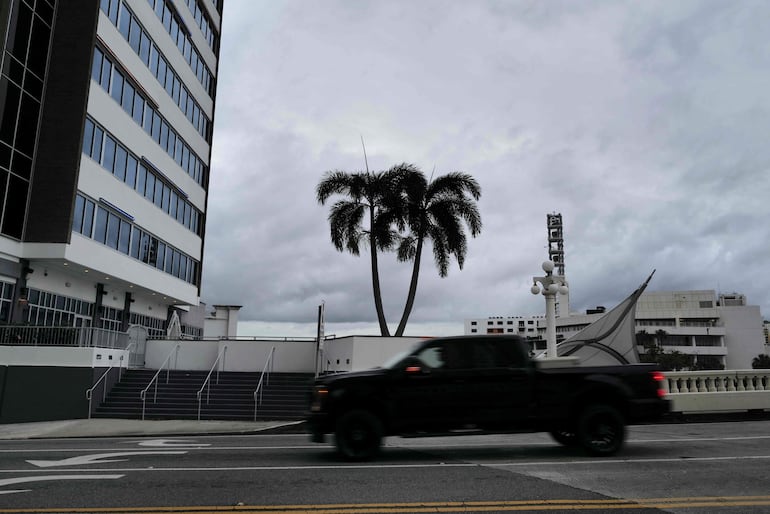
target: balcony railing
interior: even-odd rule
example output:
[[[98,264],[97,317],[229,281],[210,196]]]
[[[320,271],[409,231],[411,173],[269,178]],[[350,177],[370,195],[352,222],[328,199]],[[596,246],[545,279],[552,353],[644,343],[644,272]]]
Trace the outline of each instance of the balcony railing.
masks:
[[[79,347],[95,347],[117,349],[126,349],[129,343],[127,333],[89,327],[55,327],[33,326],[0,326],[0,345],[11,346],[56,346]]]

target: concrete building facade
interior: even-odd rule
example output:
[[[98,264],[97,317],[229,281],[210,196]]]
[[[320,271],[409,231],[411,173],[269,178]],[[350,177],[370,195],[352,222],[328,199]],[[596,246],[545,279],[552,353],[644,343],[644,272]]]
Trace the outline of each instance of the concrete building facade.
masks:
[[[75,3],[52,0],[11,0],[0,5],[1,76],[0,89],[0,324],[19,323],[42,326],[77,326],[124,330],[130,325],[143,325],[151,336],[163,336],[172,311],[199,304],[222,8],[222,0],[86,0]],[[185,335],[202,335],[202,326],[185,325]]]

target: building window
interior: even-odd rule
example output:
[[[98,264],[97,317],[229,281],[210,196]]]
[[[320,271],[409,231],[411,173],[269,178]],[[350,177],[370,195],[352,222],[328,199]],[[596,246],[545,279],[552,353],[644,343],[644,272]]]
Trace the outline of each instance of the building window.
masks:
[[[176,132],[160,115],[150,104],[137,87],[124,78],[123,72],[101,51],[102,56],[95,54],[92,67],[102,66],[102,76],[104,76],[106,64],[112,76],[112,83],[109,91],[103,83],[99,83],[138,125],[160,145],[167,154],[189,175],[202,187],[205,182],[206,167],[199,158]],[[176,141],[180,141],[180,148],[186,148],[189,155],[189,161],[185,162],[187,166],[183,167],[183,152],[177,152],[175,147]],[[143,107],[144,111],[141,115],[133,113],[134,106]],[[152,124],[143,121],[152,117]],[[174,145],[167,144],[171,140],[175,141]],[[100,163],[96,155],[90,155]],[[94,146],[98,138],[94,137]],[[136,96],[140,96],[140,100],[136,100]],[[124,97],[124,87],[126,92]]]
[[[117,250],[122,253],[196,286],[198,285],[197,271],[199,263],[192,258],[163,241],[155,237],[136,226],[124,217],[125,213],[118,213],[78,193],[75,203],[72,230]],[[96,221],[93,223],[94,211],[96,211]]]
[[[185,200],[177,197],[176,203],[170,201],[172,185],[166,184],[162,178],[143,164],[138,164],[138,158],[129,152],[126,146],[114,138],[91,119],[87,116],[84,131],[83,152],[100,164],[103,168],[134,189],[148,200],[154,203],[171,217],[196,234],[201,236],[202,228],[201,219],[203,214]],[[183,212],[190,212],[190,217],[179,216],[177,212],[180,207]],[[138,166],[139,180],[136,180]]]
[[[160,84],[164,88],[199,134],[210,144],[211,140],[211,122],[205,115],[199,105],[182,83],[178,75],[171,67],[157,46],[140,24],[137,18],[130,9],[123,4],[119,24],[117,20],[112,21],[131,47],[153,74]],[[143,108],[136,105],[133,110],[133,116],[140,125]],[[101,8],[106,14],[109,7],[102,2]],[[141,96],[137,95],[137,103],[142,100]],[[96,52],[101,53],[97,47]],[[93,69],[97,70],[96,64]]]

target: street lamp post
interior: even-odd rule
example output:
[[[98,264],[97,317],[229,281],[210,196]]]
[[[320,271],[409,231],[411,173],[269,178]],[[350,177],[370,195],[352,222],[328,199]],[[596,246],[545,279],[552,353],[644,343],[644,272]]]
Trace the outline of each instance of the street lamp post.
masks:
[[[542,293],[546,301],[546,331],[547,353],[548,358],[557,358],[556,342],[555,319],[555,310],[556,294],[566,295],[568,292],[568,284],[564,276],[554,275],[553,272],[555,266],[552,261],[546,261],[542,263],[542,268],[547,275],[539,277],[533,277],[533,285],[531,288],[531,293],[536,295]]]

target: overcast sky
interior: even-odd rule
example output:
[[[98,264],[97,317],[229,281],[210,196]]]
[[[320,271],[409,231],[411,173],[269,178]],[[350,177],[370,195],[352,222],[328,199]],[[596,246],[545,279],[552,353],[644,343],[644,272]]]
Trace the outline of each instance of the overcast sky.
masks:
[[[329,239],[328,206],[317,205],[314,189],[326,170],[363,171],[362,136],[365,140],[370,170],[383,170],[402,162],[414,163],[428,175],[460,171],[472,174],[481,184],[482,234],[470,242],[464,269],[453,262],[447,278],[440,278],[428,250],[423,261],[418,292],[407,335],[461,333],[465,318],[543,314],[544,300],[528,291],[547,256],[546,213],[559,212],[564,218],[566,267],[572,311],[617,304],[657,269],[648,291],[704,289],[742,293],[768,317],[770,310],[770,222],[770,39],[767,35],[768,1],[451,1],[226,0],[224,9],[201,299],[208,304],[242,304],[240,319],[278,334],[314,323],[318,304],[325,301],[327,322],[367,334],[375,323],[369,259],[335,251]],[[391,331],[397,326],[406,296],[411,267],[386,254],[381,256],[383,298]]]

